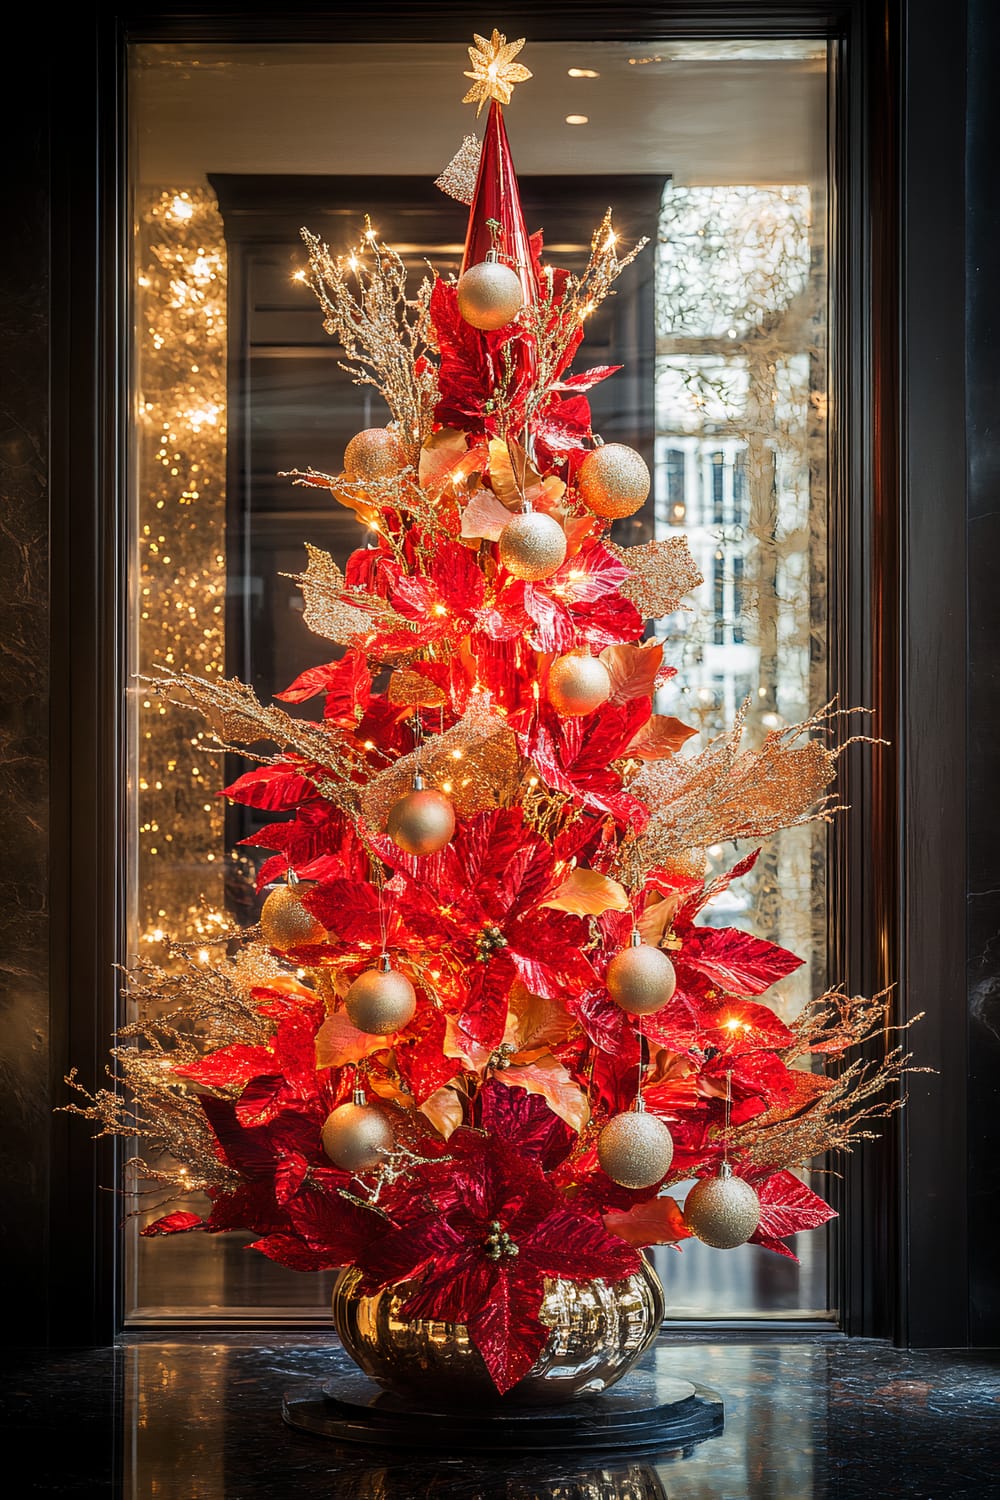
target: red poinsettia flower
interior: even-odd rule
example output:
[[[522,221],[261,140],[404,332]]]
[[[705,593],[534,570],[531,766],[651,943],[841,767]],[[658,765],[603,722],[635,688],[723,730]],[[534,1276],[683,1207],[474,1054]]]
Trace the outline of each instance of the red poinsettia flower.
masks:
[[[374,1242],[365,1261],[365,1283],[371,1290],[420,1277],[420,1286],[403,1306],[406,1316],[465,1323],[501,1394],[524,1376],[543,1350],[551,1330],[538,1319],[547,1276],[583,1281],[598,1277],[617,1280],[639,1269],[637,1252],[605,1230],[600,1221],[570,1208],[546,1179],[536,1161],[511,1149],[502,1139],[459,1128],[449,1142],[450,1157],[413,1171],[421,1191],[410,1195],[406,1208],[394,1210],[399,1223]]]
[[[388,839],[378,842],[379,853],[397,872],[388,888],[390,907],[410,935],[414,949],[434,957],[437,989],[470,1037],[492,1048],[502,1041],[510,989],[517,978],[534,994],[558,1000],[588,971],[580,951],[586,932],[582,919],[540,905],[557,886],[562,873],[545,841],[526,827],[521,809],[499,809],[478,815],[460,825],[450,844],[442,852],[418,861],[401,853]],[[335,931],[342,920],[330,912]]]

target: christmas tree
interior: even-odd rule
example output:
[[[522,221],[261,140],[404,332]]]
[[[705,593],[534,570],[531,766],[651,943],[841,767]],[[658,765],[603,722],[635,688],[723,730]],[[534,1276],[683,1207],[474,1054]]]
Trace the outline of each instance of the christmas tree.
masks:
[[[681,537],[622,547],[609,540],[611,522],[642,507],[651,479],[639,453],[593,435],[586,392],[615,368],[571,370],[590,314],[643,246],[620,247],[609,213],[595,231],[589,265],[576,277],[547,263],[541,235],[527,235],[501,109],[528,74],[498,33],[472,47],[469,100],[490,106],[482,145],[469,139],[440,184],[472,206],[461,276],[409,286],[403,260],[367,226],[353,251],[337,256],[306,231],[310,280],[354,378],[380,390],[390,419],[349,442],[342,474],[296,473],[295,482],[327,488],[369,530],[344,569],[312,547],[301,583],[306,627],[343,650],[276,695],[285,704],[320,703],[313,720],[261,703],[246,685],[164,670],[147,686],[166,699],[202,710],[218,745],[256,762],[224,795],[277,816],[246,843],[263,850],[261,929],[223,935],[208,966],[178,943],[167,966],[140,962],[128,980],[139,1014],[112,1050],[117,1088],[86,1095],[76,1111],[143,1144],[142,1175],[209,1204],[162,1213],[143,1233],[253,1231],[254,1249],[297,1271],[355,1267],[364,1291],[406,1285],[405,1316],[464,1324],[500,1392],[526,1376],[550,1337],[540,1312],[548,1279],[617,1281],[637,1272],[641,1248],[696,1237],[722,1249],[749,1242],[789,1255],[788,1236],[823,1223],[833,1212],[791,1169],[863,1136],[899,1099],[878,1097],[907,1064],[898,1048],[876,1063],[843,1061],[843,1053],[884,1028],[889,1001],[825,993],[787,1026],[762,997],[801,960],[751,933],[698,921],[711,901],[754,866],[755,850],[709,880],[703,847],[832,816],[833,712],[768,732],[756,748],[742,748],[742,723],[695,751],[690,727],[655,710],[657,688],[675,671],[647,624],[670,614],[701,580]],[[814,1056],[837,1060],[830,1075],[806,1066]],[[682,1207],[668,1190],[696,1178]]]

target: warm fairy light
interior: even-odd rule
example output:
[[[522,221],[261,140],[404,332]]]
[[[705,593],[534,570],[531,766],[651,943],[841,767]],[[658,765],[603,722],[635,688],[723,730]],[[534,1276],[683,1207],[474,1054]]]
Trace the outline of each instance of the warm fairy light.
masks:
[[[574,126],[586,125],[589,121],[589,117],[581,114],[570,114],[565,117],[565,123]]]
[[[441,603],[437,603],[432,606],[432,611],[436,616],[441,617],[446,616],[448,613],[447,607]]]
[[[210,680],[224,673],[226,353],[226,261],[223,225],[213,196],[205,190],[157,192],[141,207],[137,258],[138,394],[136,412],[139,459],[137,550],[142,607],[137,670],[142,673],[157,665],[177,666]],[[139,929],[143,943],[216,937],[227,925],[222,906],[224,807],[219,799],[207,801],[203,735],[192,736],[190,717],[145,694],[135,700],[139,718],[137,780],[139,791]],[[196,949],[199,963],[210,963],[210,949]]]
[[[306,280],[306,273],[304,269],[300,268],[295,271],[292,277],[293,282],[304,283]]]
[[[567,71],[568,76],[572,78],[579,78],[592,79],[600,76],[599,72],[593,69],[569,68]]]

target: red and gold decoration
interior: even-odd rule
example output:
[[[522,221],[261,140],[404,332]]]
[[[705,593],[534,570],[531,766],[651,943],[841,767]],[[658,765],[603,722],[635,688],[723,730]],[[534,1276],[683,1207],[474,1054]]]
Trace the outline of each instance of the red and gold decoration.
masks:
[[[525,303],[520,280],[515,270],[501,262],[496,252],[490,252],[486,260],[470,267],[461,276],[457,285],[457,305],[461,317],[475,329],[492,332],[504,327],[514,319]]]
[[[495,254],[520,282],[520,312],[492,331],[465,320],[455,280],[408,281],[404,259],[369,228],[341,255],[307,234],[309,279],[350,372],[382,390],[391,422],[352,439],[342,475],[298,474],[356,511],[368,535],[342,568],[315,547],[301,576],[305,627],[330,644],[329,658],[265,703],[245,684],[167,659],[145,685],[149,700],[202,710],[206,749],[250,753],[253,763],[224,793],[268,815],[245,845],[260,857],[259,890],[296,875],[266,897],[262,927],[193,955],[185,944],[168,947],[168,964],[141,961],[128,978],[134,1021],[112,1051],[121,1089],[81,1090],[77,1109],[103,1132],[135,1136],[166,1196],[201,1194],[181,1207],[167,1201],[146,1235],[249,1228],[257,1251],[302,1272],[349,1268],[358,1298],[413,1322],[462,1327],[493,1387],[508,1392],[548,1358],[552,1288],[617,1288],[644,1276],[637,1247],[699,1237],[791,1254],[786,1240],[832,1214],[793,1169],[864,1138],[909,1061],[898,1047],[875,1064],[849,1051],[888,1030],[891,1001],[826,993],[786,1025],[765,997],[801,960],[776,944],[712,921],[712,902],[754,867],[756,848],[709,876],[703,850],[830,815],[837,751],[827,713],[742,744],[742,723],[691,753],[692,728],[655,710],[657,686],[671,670],[669,640],[648,638],[647,619],[672,612],[699,576],[680,538],[621,548],[609,540],[610,520],[641,505],[649,480],[640,456],[616,443],[595,448],[587,392],[614,369],[572,370],[588,317],[633,259],[604,218],[581,273],[558,270],[526,231],[502,111],[523,71],[519,43],[495,35],[474,48],[471,99],[490,105],[470,215],[463,275]],[[669,1190],[696,1177],[683,1213]],[[835,1060],[830,1076],[810,1068],[812,1058]]]
[[[609,671],[600,659],[587,653],[571,653],[555,659],[550,668],[546,688],[548,700],[560,714],[571,717],[586,716],[600,708],[611,696],[613,684]]]
[[[649,493],[651,482],[649,470],[640,454],[624,444],[609,443],[597,446],[585,457],[578,470],[576,481],[582,503],[594,514],[604,518],[615,519],[628,517],[641,508]]]
[[[399,473],[405,462],[397,436],[387,428],[371,428],[359,432],[347,444],[344,456],[345,478],[363,483],[389,480]]]
[[[499,537],[498,554],[503,567],[516,578],[528,582],[539,582],[552,576],[562,565],[566,557],[567,539],[563,528],[551,517],[543,513],[529,512],[515,517],[503,527]]]
[[[670,1168],[674,1153],[674,1145],[670,1130],[664,1122],[644,1109],[637,1109],[614,1116],[603,1129],[598,1139],[597,1154],[600,1167],[612,1181],[625,1188],[636,1190],[647,1189],[661,1182]]]
[[[633,1016],[647,1016],[662,1010],[673,997],[677,981],[675,967],[665,952],[642,941],[638,929],[632,932],[630,944],[612,958],[607,968],[606,983],[611,997],[622,1010]]]
[[[382,1163],[395,1144],[394,1133],[384,1111],[367,1103],[363,1091],[358,1090],[351,1102],[340,1105],[330,1113],[322,1127],[321,1140],[323,1151],[336,1166],[353,1174],[375,1171]]]
[[[303,882],[298,880],[293,870],[289,868],[285,884],[279,885],[268,894],[261,909],[260,922],[265,941],[272,947],[282,952],[323,942],[327,932],[303,903],[303,898],[314,887],[314,882]]]
[[[689,1192],[684,1205],[684,1222],[692,1234],[707,1245],[720,1249],[732,1249],[749,1241],[757,1229],[761,1218],[761,1204],[756,1192],[750,1183],[734,1174],[728,1162],[723,1162],[715,1174],[702,1178]]]
[[[386,831],[401,851],[420,857],[438,852],[448,844],[455,831],[455,811],[453,803],[441,791],[425,787],[422,775],[418,771],[414,777],[413,790],[394,803],[389,812],[386,825]]]
[[[414,1017],[417,1007],[416,991],[405,975],[392,968],[389,954],[383,954],[376,969],[365,971],[352,982],[345,998],[344,1007],[351,1024],[360,1032],[381,1036],[393,1034],[405,1028]]]

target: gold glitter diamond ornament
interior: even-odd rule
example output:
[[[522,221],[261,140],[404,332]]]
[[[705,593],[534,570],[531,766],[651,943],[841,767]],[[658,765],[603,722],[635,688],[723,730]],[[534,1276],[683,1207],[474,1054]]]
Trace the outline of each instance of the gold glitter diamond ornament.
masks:
[[[377,1167],[394,1145],[394,1134],[391,1126],[382,1111],[365,1103],[362,1095],[351,1102],[342,1104],[329,1115],[322,1128],[321,1137],[324,1152],[335,1165],[349,1172],[369,1171]]]
[[[670,959],[661,950],[641,941],[638,931],[634,929],[630,945],[614,956],[608,966],[605,983],[612,997],[622,1010],[629,1014],[639,1016],[652,1014],[662,1009],[670,1001],[676,986],[676,974]]]
[[[482,331],[495,331],[509,324],[523,306],[523,292],[520,280],[512,268],[488,256],[486,260],[470,267],[461,277],[457,286],[457,305],[462,318],[473,327]]]
[[[638,452],[623,444],[609,443],[598,446],[585,457],[578,470],[576,482],[581,499],[588,509],[598,516],[615,519],[630,516],[642,506],[649,492],[651,482],[648,467]]]
[[[278,887],[269,893],[262,907],[260,921],[263,935],[269,946],[282,952],[323,942],[328,935],[321,924],[301,903],[302,897],[314,888],[315,881],[297,881],[293,872],[289,871],[287,884]]]
[[[505,526],[500,535],[498,545],[499,558],[504,568],[518,578],[527,581],[540,581],[554,574],[565,560],[567,545],[566,535],[559,523],[545,513],[526,512],[516,516]]]
[[[378,968],[364,972],[352,983],[345,998],[345,1009],[352,1024],[360,1031],[373,1035],[388,1035],[403,1029],[415,1015],[417,1002],[415,989],[405,975],[392,969],[389,956],[385,953],[380,959]]]
[[[546,690],[549,700],[559,713],[569,717],[589,715],[609,699],[612,688],[611,676],[602,661],[587,654],[568,654],[556,659],[550,667]]]
[[[743,1179],[734,1175],[728,1163],[723,1162],[717,1175],[701,1179],[689,1192],[683,1211],[685,1223],[695,1237],[713,1248],[730,1249],[746,1243],[756,1230],[760,1220],[760,1201],[754,1188]]]
[[[448,797],[436,789],[425,789],[422,776],[418,773],[414,776],[413,789],[395,802],[388,813],[386,831],[400,849],[414,856],[425,856],[439,851],[449,843],[455,831],[455,809]]]
[[[405,462],[395,434],[385,428],[370,428],[360,432],[348,442],[344,456],[344,472],[349,478],[360,482],[386,480],[398,474]]]
[[[600,1133],[597,1146],[598,1161],[603,1171],[617,1184],[631,1189],[646,1188],[660,1182],[670,1168],[674,1150],[672,1135],[663,1122],[643,1109],[638,1108],[634,1111],[614,1116]]]

